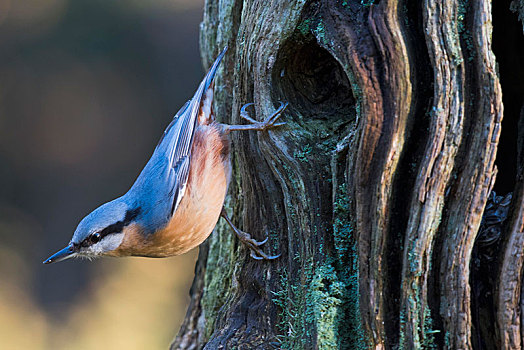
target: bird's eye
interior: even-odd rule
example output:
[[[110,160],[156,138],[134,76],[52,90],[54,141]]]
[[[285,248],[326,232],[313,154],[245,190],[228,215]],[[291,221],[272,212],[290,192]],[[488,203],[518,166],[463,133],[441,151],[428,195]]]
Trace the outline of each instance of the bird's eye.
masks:
[[[90,238],[91,243],[96,244],[94,243],[98,243],[101,239],[101,237],[100,233],[95,233],[91,235]]]

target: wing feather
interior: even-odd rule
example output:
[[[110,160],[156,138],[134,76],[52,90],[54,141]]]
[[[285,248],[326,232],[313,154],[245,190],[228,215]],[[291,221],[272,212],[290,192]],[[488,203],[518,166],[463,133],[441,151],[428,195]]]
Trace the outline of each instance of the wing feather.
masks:
[[[197,121],[203,95],[211,85],[219,64],[227,49],[227,46],[217,58],[191,100],[187,102],[175,116],[173,120],[167,128],[158,145],[167,157],[168,165],[167,178],[169,191],[172,195],[172,203],[171,214],[174,213],[184,195],[187,184],[190,166],[191,150],[194,135],[197,125]]]

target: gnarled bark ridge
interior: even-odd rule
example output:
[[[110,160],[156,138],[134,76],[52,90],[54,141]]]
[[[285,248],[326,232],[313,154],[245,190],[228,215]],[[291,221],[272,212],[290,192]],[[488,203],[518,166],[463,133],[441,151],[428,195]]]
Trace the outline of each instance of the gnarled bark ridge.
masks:
[[[301,1],[207,0],[201,30],[201,51],[206,68],[224,46],[230,47],[216,80],[215,112],[220,122],[238,124],[241,105],[254,101],[254,114],[260,121],[284,101],[290,103],[282,119],[287,125],[267,132],[233,134],[234,172],[226,207],[237,225],[258,239],[270,235],[264,249],[271,254],[283,254],[275,261],[254,261],[222,222],[201,249],[187,316],[172,349],[304,349],[487,348],[491,346],[521,348],[520,311],[524,237],[523,167],[519,166],[513,198],[491,203],[490,217],[499,215],[494,205],[504,205],[504,218],[498,221],[497,242],[503,252],[493,260],[484,260],[486,239],[476,240],[482,223],[483,230],[493,223],[482,215],[494,186],[497,173],[495,164],[503,114],[502,95],[492,43],[491,1],[485,0],[387,0]],[[471,289],[478,284],[496,294],[490,305],[479,305],[481,297]],[[477,271],[487,263],[494,272],[487,283]]]

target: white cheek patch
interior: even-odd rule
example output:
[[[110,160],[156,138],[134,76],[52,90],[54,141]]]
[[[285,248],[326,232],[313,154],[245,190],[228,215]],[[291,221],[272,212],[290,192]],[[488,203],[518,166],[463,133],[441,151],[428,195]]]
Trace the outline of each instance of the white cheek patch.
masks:
[[[85,254],[94,256],[98,255],[102,255],[107,252],[111,251],[119,247],[124,237],[124,233],[114,233],[104,237],[101,241],[97,243],[92,245],[85,250]]]

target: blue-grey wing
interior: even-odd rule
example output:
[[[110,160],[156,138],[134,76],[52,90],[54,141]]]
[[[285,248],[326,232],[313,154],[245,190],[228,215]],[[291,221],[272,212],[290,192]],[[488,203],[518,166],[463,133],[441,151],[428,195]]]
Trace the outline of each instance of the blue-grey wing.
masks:
[[[167,128],[159,143],[155,152],[159,151],[167,157],[168,166],[167,171],[167,184],[172,200],[171,215],[176,210],[185,192],[189,175],[192,144],[203,97],[208,88],[210,88],[219,64],[227,49],[227,46],[218,57],[198,88],[192,99],[184,105]]]
[[[174,213],[180,202],[185,192],[185,189],[187,185],[187,181],[189,174],[190,157],[183,157],[176,165],[174,169],[174,175],[175,177],[174,182],[177,186],[174,186],[173,201],[171,211],[171,213]]]
[[[196,126],[198,109],[197,111],[192,110],[193,101],[189,101],[186,108],[183,108],[181,114],[177,114],[172,123],[168,127],[155,151],[163,154],[164,159],[167,163],[166,170],[164,174],[170,200],[172,201],[170,214],[174,212],[178,206],[185,192],[189,175],[192,142]]]

